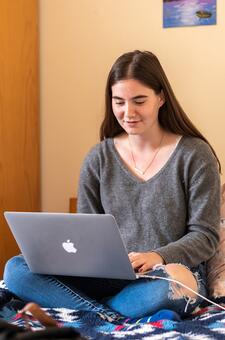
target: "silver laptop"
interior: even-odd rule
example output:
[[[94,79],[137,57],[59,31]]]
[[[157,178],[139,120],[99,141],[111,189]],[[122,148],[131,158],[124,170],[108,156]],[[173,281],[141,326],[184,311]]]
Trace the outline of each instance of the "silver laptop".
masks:
[[[127,251],[122,240],[115,218],[111,215],[107,214],[79,214],[63,213],[5,212],[4,215],[23,255],[31,271],[37,273],[46,274],[76,276],[89,277],[122,279],[135,280],[137,276],[132,267],[128,257]]]

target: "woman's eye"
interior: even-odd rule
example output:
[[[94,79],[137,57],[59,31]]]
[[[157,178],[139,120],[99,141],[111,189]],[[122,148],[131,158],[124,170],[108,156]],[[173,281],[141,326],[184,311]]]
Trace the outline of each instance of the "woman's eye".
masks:
[[[135,101],[135,104],[140,105],[145,103],[145,101]]]
[[[114,103],[117,105],[124,105],[124,102],[120,101]]]

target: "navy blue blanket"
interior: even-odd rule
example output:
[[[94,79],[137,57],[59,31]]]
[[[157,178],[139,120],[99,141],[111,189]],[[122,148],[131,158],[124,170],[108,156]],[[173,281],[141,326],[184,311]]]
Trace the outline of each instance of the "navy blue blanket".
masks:
[[[84,312],[60,308],[45,308],[44,310],[57,320],[60,326],[71,326],[76,327],[79,332],[90,339],[131,339],[135,340],[140,339],[151,339],[155,340],[168,339],[203,339],[207,340],[212,339],[225,339],[225,312],[217,307],[212,305],[207,305],[197,309],[189,319],[181,320],[175,317],[165,318],[165,312],[160,319],[160,312],[156,318],[146,317],[139,320],[124,319],[116,323],[110,323],[103,320],[99,314],[91,312]],[[23,307],[25,303],[14,296],[9,292],[5,286],[3,281],[0,281],[0,318],[17,325],[24,327],[24,322],[20,315],[19,310]],[[31,317],[30,324],[34,330],[42,328],[42,326],[38,321]],[[225,298],[215,301],[225,307]]]

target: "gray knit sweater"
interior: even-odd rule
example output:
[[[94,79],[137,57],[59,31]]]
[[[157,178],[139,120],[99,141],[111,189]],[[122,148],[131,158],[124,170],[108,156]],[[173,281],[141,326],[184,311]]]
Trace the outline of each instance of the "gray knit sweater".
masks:
[[[118,153],[114,145],[113,139],[107,139],[95,146],[89,153],[85,159],[81,170],[78,197],[78,213],[108,213],[114,215],[128,251],[156,251],[162,256],[166,263],[182,263],[190,268],[195,267],[207,260],[214,254],[218,243],[218,231],[220,211],[220,180],[215,157],[207,144],[198,138],[182,137],[169,159],[159,172],[146,182],[139,179],[130,172]]]

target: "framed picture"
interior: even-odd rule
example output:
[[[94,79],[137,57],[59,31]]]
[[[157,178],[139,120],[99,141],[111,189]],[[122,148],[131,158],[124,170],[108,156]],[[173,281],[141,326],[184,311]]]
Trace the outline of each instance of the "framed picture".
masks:
[[[216,0],[163,0],[163,28],[176,27],[188,26],[205,25],[216,25]]]

